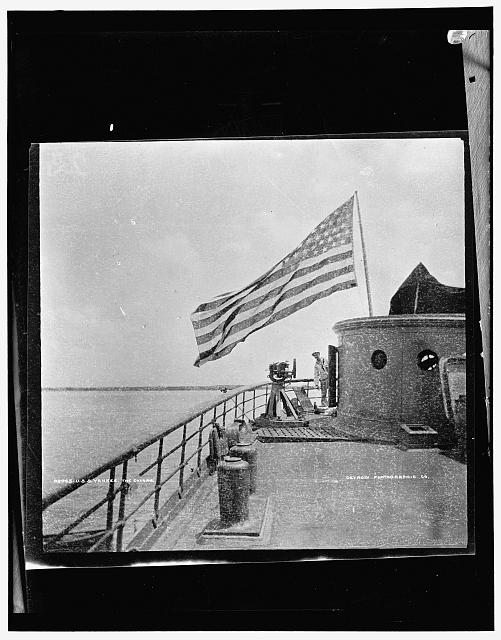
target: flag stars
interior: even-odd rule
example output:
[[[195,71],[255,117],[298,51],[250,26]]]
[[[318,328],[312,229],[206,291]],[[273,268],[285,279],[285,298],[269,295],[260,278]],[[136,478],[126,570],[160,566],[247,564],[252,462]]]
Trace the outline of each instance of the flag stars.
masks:
[[[351,202],[350,205],[334,212],[324,219],[291,254],[283,263],[289,265],[288,269],[291,270],[300,262],[306,259],[310,259],[335,247],[344,245],[352,240],[351,231]]]

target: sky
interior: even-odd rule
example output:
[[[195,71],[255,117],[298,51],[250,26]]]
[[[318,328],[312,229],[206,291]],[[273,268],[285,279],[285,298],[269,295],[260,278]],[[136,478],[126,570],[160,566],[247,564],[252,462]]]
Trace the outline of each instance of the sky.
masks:
[[[189,316],[198,305],[218,295],[244,287],[287,255],[330,213],[358,191],[374,315],[387,315],[391,297],[419,261],[442,283],[452,286],[464,286],[464,199],[463,142],[458,138],[378,139],[322,139],[72,143],[42,144],[40,171],[40,241],[42,387],[242,384],[265,381],[269,362],[297,359],[298,377],[311,377],[313,370],[312,350],[327,355],[327,346],[338,342],[332,327],[338,320],[369,315],[357,217],[354,229],[354,248],[358,287],[336,293],[250,336],[227,356],[198,368],[193,366],[198,352]]]

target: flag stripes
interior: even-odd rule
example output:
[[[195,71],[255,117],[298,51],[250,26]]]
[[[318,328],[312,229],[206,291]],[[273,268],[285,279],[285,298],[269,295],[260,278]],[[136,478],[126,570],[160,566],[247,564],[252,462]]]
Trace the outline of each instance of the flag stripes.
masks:
[[[337,247],[322,254],[322,258],[319,262],[318,257],[307,260],[303,260],[299,268],[292,263],[282,268],[283,261],[271,270],[268,275],[261,278],[254,285],[252,292],[248,286],[238,298],[234,293],[231,300],[227,299],[220,302],[215,309],[209,311],[200,310],[203,305],[196,310],[192,317],[192,324],[196,330],[207,326],[217,319],[221,317],[239,301],[245,298],[247,304],[255,299],[255,293],[263,296],[290,281],[290,273],[298,279],[312,272],[325,266],[329,263],[334,263],[352,257],[352,243]]]
[[[328,296],[335,292],[351,288],[357,285],[355,281],[349,279],[349,281],[337,284],[325,290],[320,294],[312,295],[304,299],[295,305],[281,311],[275,315],[268,322],[261,324],[250,331],[246,333],[245,337],[237,340],[219,350],[209,350],[201,353],[195,364],[199,366],[209,361],[218,359],[230,353],[240,342],[244,342],[246,337],[259,329],[269,325],[290,315],[308,306],[317,300]]]
[[[248,335],[285,317],[337,291],[356,286],[352,240],[353,196],[320,223],[310,235],[293,251],[263,275],[241,290],[220,296],[209,302],[199,305],[191,317],[200,354],[194,366],[218,359],[231,352],[238,343],[244,341]]]
[[[223,331],[226,337],[233,335],[236,331],[244,329],[273,311],[278,302],[288,300],[317,284],[321,284],[353,271],[353,264],[349,264],[349,260],[343,260],[341,265],[329,265],[313,278],[311,276],[307,279],[295,279],[296,274],[292,274],[287,284],[272,290],[266,295],[257,298],[232,309],[221,323],[216,322],[204,329],[207,333],[195,336],[199,345],[219,340]]]

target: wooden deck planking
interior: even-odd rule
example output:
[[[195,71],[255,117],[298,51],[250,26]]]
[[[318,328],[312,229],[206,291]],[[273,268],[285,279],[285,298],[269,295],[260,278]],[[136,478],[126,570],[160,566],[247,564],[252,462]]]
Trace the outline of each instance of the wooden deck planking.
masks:
[[[329,429],[324,427],[312,426],[308,427],[263,427],[257,430],[256,433],[258,440],[262,442],[320,442],[346,440],[349,439],[342,434],[337,433],[334,429]]]

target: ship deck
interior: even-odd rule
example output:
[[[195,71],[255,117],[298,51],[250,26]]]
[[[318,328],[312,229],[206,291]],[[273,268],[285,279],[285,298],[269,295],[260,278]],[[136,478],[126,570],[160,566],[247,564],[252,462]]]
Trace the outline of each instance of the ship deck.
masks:
[[[260,549],[312,549],[457,548],[466,547],[467,538],[466,466],[435,449],[401,450],[392,445],[339,440],[335,441],[258,442],[258,489],[251,501],[269,499],[263,528],[259,537],[211,537],[201,534],[207,524],[219,517],[217,475],[209,476],[172,522],[161,524],[147,547],[151,550]]]

